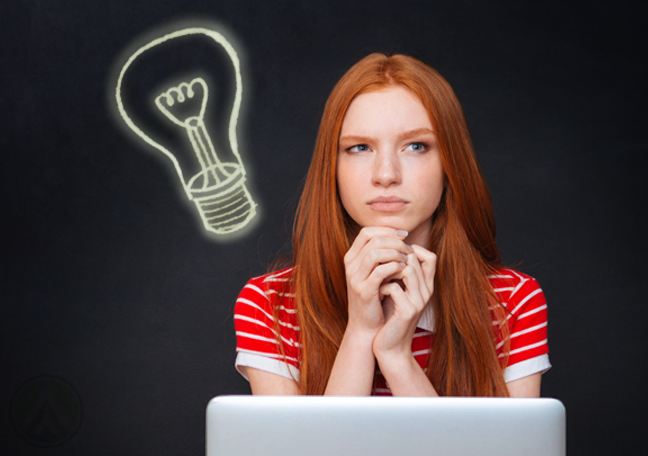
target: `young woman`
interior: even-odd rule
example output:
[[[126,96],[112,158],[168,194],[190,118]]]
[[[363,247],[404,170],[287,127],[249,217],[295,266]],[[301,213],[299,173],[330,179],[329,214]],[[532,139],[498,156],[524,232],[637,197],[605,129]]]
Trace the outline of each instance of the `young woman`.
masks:
[[[543,294],[535,279],[502,266],[495,240],[495,228],[488,191],[473,152],[463,112],[449,84],[435,70],[409,56],[372,54],[355,64],[336,85],[326,104],[309,173],[297,212],[294,230],[292,267],[251,279],[241,292],[236,304],[237,368],[249,380],[253,394],[407,395],[418,396],[540,396],[540,374],[550,368],[546,336],[546,306]]]

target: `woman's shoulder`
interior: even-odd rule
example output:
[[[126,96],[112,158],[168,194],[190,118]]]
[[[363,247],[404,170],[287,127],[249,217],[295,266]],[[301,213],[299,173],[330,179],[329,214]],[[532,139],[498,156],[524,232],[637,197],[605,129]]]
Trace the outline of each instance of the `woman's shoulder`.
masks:
[[[501,303],[505,305],[511,311],[522,305],[546,305],[546,303],[543,292],[538,283],[533,277],[513,269],[500,269],[490,274],[488,277],[493,288]]]
[[[238,301],[244,300],[263,303],[264,307],[271,302],[274,302],[276,297],[281,297],[283,301],[293,296],[290,290],[290,283],[293,269],[292,267],[268,273],[260,276],[251,278],[246,284],[240,292]]]
[[[509,268],[503,268],[495,271],[488,275],[489,280],[493,283],[497,283],[516,284],[523,283],[529,281],[537,283],[537,281],[532,277],[519,271]]]
[[[275,271],[259,276],[251,278],[248,282],[246,286],[251,285],[261,287],[264,289],[271,288],[283,288],[288,283],[289,283],[292,277],[293,267],[289,267],[281,270]]]

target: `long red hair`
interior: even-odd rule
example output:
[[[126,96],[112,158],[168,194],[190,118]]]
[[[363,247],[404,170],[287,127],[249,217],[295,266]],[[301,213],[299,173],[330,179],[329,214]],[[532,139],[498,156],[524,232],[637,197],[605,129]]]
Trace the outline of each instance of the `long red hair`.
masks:
[[[501,259],[495,243],[495,225],[488,191],[475,157],[463,111],[450,85],[436,71],[414,58],[402,55],[371,54],[354,65],[335,86],[327,102],[320,126],[312,162],[298,207],[293,232],[293,286],[301,337],[300,391],[304,394],[323,394],[348,320],[346,280],[343,259],[357,232],[357,226],[344,209],[338,195],[336,183],[336,166],[339,135],[345,114],[351,102],[358,94],[397,85],[407,88],[418,97],[428,112],[435,133],[446,178],[446,186],[440,203],[433,217],[433,224],[427,248],[437,254],[437,271],[435,277],[435,291],[439,297],[435,310],[436,332],[427,372],[428,377],[440,395],[481,396],[508,396],[502,368],[498,359],[490,307],[501,322],[501,331],[507,331],[504,309],[498,303],[487,276],[497,270]],[[506,340],[506,334],[500,334],[501,340]]]

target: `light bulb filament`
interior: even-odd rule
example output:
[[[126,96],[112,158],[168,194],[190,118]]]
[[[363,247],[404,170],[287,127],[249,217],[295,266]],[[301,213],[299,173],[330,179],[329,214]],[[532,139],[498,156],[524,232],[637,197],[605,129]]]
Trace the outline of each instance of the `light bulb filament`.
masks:
[[[180,126],[185,127],[188,121],[193,118],[203,119],[208,99],[208,87],[205,81],[201,78],[196,78],[188,83],[184,82],[175,87],[171,87],[156,98],[155,103],[159,110],[171,121]],[[192,87],[197,84],[202,87],[202,98],[199,100],[197,112],[192,113],[183,120],[179,119],[176,114],[167,108],[176,105],[176,99],[180,108],[186,110],[187,105],[180,106],[189,100],[186,98],[193,99],[196,93]],[[166,102],[166,106],[162,101]],[[185,91],[187,95],[184,95]]]
[[[195,78],[189,83],[183,82],[176,86],[170,88],[155,98],[155,103],[159,110],[170,120],[176,124],[185,128],[195,154],[201,167],[202,182],[199,188],[205,189],[219,184],[228,178],[231,174],[218,158],[212,141],[204,123],[204,115],[208,99],[208,86],[202,78]],[[192,88],[197,84],[202,88],[202,98],[198,104],[199,110],[183,120],[181,120],[171,107],[180,108],[186,108],[185,104],[197,94]],[[196,111],[196,103],[192,106]]]

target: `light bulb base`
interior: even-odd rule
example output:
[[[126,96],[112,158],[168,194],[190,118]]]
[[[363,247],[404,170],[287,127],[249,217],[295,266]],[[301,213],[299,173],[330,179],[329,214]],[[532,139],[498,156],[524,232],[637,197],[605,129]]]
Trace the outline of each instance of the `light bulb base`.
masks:
[[[222,163],[210,167],[200,172],[190,180],[188,185],[191,198],[195,203],[205,227],[209,231],[219,234],[232,233],[244,227],[256,214],[256,204],[253,200],[245,184],[246,179],[241,165],[237,163]],[[207,185],[205,184],[211,182],[215,172],[226,177],[215,184]]]

